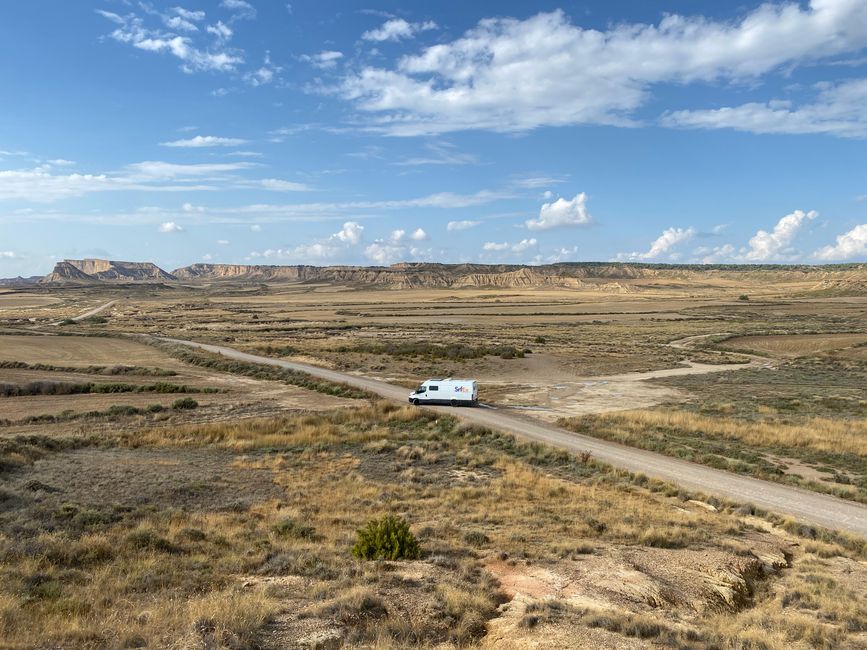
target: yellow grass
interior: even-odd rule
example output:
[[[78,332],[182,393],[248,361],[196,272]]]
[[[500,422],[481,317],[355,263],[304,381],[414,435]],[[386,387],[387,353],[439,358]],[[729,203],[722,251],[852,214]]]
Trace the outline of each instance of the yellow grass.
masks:
[[[737,349],[748,349],[775,357],[792,358],[809,356],[824,352],[838,350],[867,342],[867,334],[859,334],[823,334],[789,335],[747,336],[728,339],[721,344],[722,348]]]
[[[27,336],[5,335],[0,337],[0,360],[74,367],[85,367],[91,365],[107,365],[122,364],[177,369],[186,367],[155,347],[129,340],[101,337],[65,336]]]
[[[622,426],[639,432],[650,427],[659,427],[694,433],[699,437],[706,434],[739,440],[757,446],[772,446],[799,447],[831,452],[867,455],[867,419],[849,420],[836,420],[824,418],[812,418],[800,424],[788,424],[772,422],[747,422],[704,416],[682,411],[631,411],[612,414],[605,414],[597,417],[616,426]]]

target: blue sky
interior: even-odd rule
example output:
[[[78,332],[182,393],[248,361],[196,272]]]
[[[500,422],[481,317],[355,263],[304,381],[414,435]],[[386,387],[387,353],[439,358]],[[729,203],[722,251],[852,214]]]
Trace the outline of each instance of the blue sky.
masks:
[[[57,259],[86,257],[153,261],[168,269],[196,262],[284,264],[388,264],[401,261],[544,263],[556,261],[625,260],[656,262],[830,262],[867,260],[867,6],[862,0],[730,3],[691,1],[432,3],[230,0],[155,2],[34,0],[0,7],[0,157],[0,277],[46,273]]]

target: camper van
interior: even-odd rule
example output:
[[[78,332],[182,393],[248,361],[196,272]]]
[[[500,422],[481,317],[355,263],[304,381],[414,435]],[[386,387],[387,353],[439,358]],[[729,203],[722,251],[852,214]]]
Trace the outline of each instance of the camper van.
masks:
[[[429,379],[424,382],[413,392],[409,396],[409,402],[416,405],[423,404],[447,404],[452,406],[469,405],[476,405],[478,400],[477,381],[471,380],[446,378],[448,379]]]

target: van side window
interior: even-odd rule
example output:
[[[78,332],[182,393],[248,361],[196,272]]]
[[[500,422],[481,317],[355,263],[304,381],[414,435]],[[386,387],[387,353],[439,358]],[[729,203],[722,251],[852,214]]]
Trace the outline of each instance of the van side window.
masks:
[[[432,391],[438,391],[440,387],[433,385],[428,388]]]

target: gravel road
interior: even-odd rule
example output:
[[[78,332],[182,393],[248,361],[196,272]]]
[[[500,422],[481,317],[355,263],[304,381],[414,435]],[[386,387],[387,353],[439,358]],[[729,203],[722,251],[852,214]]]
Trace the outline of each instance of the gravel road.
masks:
[[[804,523],[846,531],[867,538],[867,506],[835,497],[727,472],[619,444],[581,435],[516,413],[488,407],[470,408],[425,407],[457,416],[464,420],[494,429],[511,433],[522,439],[546,444],[572,452],[590,451],[594,458],[617,467],[674,483],[688,490],[751,504],[767,510],[792,517]],[[309,365],[250,354],[222,346],[212,345],[171,338],[158,337],[163,341],[194,347],[238,360],[281,367],[301,371],[320,378],[354,386],[405,404],[410,390],[384,382]]]

